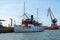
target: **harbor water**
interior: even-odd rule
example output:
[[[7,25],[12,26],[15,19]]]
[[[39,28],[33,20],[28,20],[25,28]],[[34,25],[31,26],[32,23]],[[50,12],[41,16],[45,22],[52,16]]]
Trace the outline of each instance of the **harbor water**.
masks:
[[[0,33],[0,40],[60,40],[60,30],[46,30],[43,32],[39,32],[27,33]]]

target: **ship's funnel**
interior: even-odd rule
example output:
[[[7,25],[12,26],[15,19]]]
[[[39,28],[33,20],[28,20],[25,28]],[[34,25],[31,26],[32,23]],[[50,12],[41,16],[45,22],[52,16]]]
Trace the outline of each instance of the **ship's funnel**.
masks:
[[[33,20],[33,15],[31,15],[31,20]]]

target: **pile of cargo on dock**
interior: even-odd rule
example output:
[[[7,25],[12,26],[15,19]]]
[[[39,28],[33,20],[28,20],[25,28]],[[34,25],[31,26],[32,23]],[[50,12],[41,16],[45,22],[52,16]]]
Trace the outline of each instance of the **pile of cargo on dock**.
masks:
[[[1,20],[0,18],[0,33],[3,33],[14,32],[14,27],[12,27],[12,19],[11,21],[11,25],[7,27],[8,26],[3,26],[1,21],[7,21],[5,20]]]
[[[1,27],[0,29],[0,33],[7,33],[14,32],[14,28],[12,27]]]

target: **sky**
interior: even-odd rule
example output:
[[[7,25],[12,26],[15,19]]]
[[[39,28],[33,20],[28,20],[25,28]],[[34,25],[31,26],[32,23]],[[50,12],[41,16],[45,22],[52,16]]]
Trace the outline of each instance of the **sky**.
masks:
[[[8,18],[13,18],[15,20],[15,24],[21,24],[22,17],[20,16],[22,16],[24,11],[23,12],[24,6],[24,1],[25,3],[25,12],[29,14],[30,15],[34,15],[35,20],[37,20],[37,7],[38,9],[38,21],[42,23],[42,24],[46,26],[50,26],[51,24],[51,22],[50,17],[47,17],[47,11],[49,7],[50,7],[50,8],[52,11],[54,15],[58,21],[57,24],[60,25],[60,0],[0,0],[0,19],[2,19],[7,20],[3,22],[2,21],[3,25],[7,26],[6,25],[10,24],[10,19]]]

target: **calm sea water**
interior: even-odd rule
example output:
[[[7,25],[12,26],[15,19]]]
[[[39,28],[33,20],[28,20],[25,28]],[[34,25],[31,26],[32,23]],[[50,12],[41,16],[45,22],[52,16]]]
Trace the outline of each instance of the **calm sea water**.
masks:
[[[45,30],[44,32],[40,32],[30,33],[0,33],[0,40],[60,40],[60,30]]]

